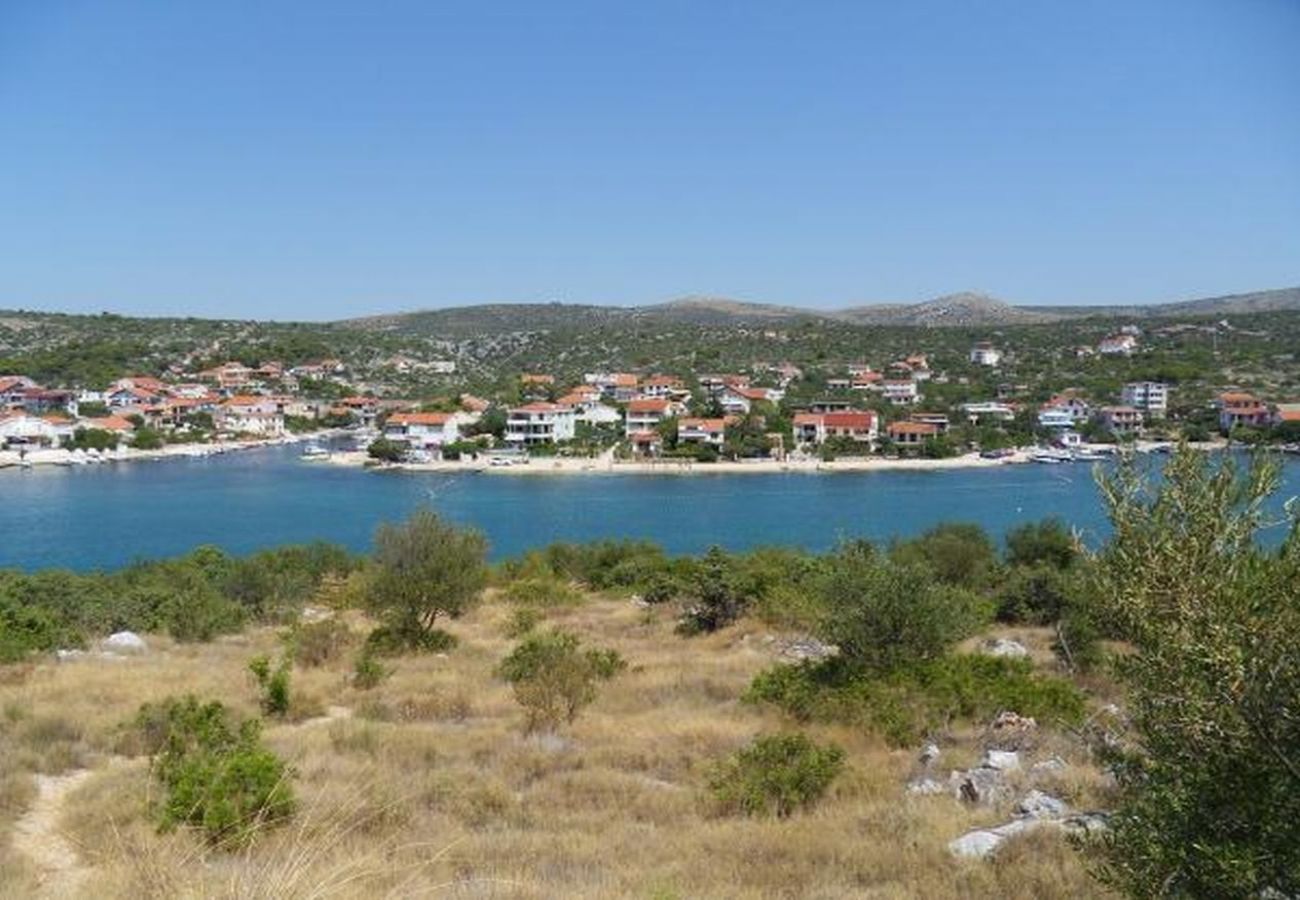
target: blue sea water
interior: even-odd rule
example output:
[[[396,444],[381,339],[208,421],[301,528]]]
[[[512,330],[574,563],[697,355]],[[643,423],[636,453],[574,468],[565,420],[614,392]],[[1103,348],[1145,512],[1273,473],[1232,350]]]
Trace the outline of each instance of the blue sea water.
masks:
[[[200,544],[214,544],[236,553],[321,538],[365,551],[379,522],[399,520],[423,503],[456,522],[473,525],[487,533],[496,560],[558,540],[588,540],[612,537],[653,539],[675,553],[700,552],[714,543],[733,550],[783,543],[821,551],[846,538],[886,539],[911,536],[944,521],[973,521],[999,537],[1016,524],[1058,515],[1094,543],[1105,537],[1106,524],[1090,465],[1026,465],[945,471],[812,474],[522,476],[377,472],[299,461],[296,448],[284,447],[198,459],[95,466],[0,470],[0,567],[107,569],[135,560],[181,554]],[[1283,496],[1300,494],[1300,464],[1293,459],[1286,466]]]

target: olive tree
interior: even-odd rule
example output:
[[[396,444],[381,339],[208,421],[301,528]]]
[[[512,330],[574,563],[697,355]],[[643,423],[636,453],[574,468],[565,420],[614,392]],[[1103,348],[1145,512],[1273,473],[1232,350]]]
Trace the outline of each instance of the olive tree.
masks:
[[[1280,549],[1266,550],[1256,542],[1259,530],[1270,524],[1266,500],[1279,486],[1279,466],[1260,458],[1244,473],[1229,459],[1218,462],[1183,446],[1167,464],[1162,483],[1144,476],[1131,462],[1100,481],[1115,534],[1099,560],[1102,587],[1095,602],[1133,648],[1117,664],[1128,691],[1128,727],[1111,750],[1119,785],[1119,804],[1102,847],[1102,878],[1133,896],[1259,897],[1300,895],[1300,529],[1293,519]]]
[[[458,528],[445,522],[430,510],[420,509],[400,525],[380,525],[375,538],[374,569],[368,593],[368,608],[382,622],[382,637],[396,649],[422,649],[436,646],[438,634],[435,624],[440,616],[457,618],[477,600],[487,581],[486,538],[476,530]]]

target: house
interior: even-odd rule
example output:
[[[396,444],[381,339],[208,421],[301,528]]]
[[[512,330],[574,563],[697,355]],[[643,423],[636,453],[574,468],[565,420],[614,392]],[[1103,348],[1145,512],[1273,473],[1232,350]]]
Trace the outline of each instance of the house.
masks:
[[[1005,422],[1015,420],[1015,409],[1008,404],[994,401],[986,402],[973,402],[961,404],[961,408],[972,424],[984,419]]]
[[[617,402],[626,402],[637,396],[639,378],[634,373],[589,373],[584,375],[584,383],[596,387],[602,395]]]
[[[570,406],[574,411],[576,421],[594,424],[610,424],[621,421],[622,417],[617,409],[603,403],[600,391],[591,386],[583,385],[574,388],[556,401],[559,405]]]
[[[816,413],[844,411],[851,411],[853,401],[847,399],[833,398],[821,398],[811,402],[809,406],[808,411]]]
[[[38,388],[37,382],[24,376],[12,375],[0,375],[0,410],[11,407],[16,407],[20,405],[23,396],[28,390]]]
[[[1091,416],[1091,407],[1073,388],[1054,395],[1043,405],[1039,416],[1040,424],[1043,424],[1043,413],[1048,411],[1053,419],[1063,415],[1068,416],[1070,424],[1079,424],[1088,420]]]
[[[990,367],[998,367],[1003,354],[989,342],[981,342],[974,345],[969,354],[969,360],[972,364]]]
[[[774,366],[769,366],[769,371],[773,373],[776,377],[779,385],[786,388],[790,383],[803,377],[803,372],[801,368],[789,362],[785,362]]]
[[[1130,356],[1138,349],[1138,338],[1132,334],[1121,333],[1106,337],[1098,344],[1097,352],[1102,355],[1115,355]]]
[[[949,420],[946,414],[930,412],[913,412],[908,417],[910,421],[933,425],[937,430],[939,434],[943,434],[947,432],[949,427]]]
[[[548,374],[532,373],[524,373],[520,375],[520,384],[526,386],[549,386],[554,385],[555,381],[554,376]]]
[[[1219,412],[1219,422],[1220,430],[1227,434],[1237,427],[1267,427],[1270,423],[1271,415],[1266,405],[1249,392],[1229,392],[1221,393],[1215,402]]]
[[[629,436],[637,432],[654,431],[662,421],[680,414],[684,409],[680,403],[663,398],[640,398],[629,401],[625,413],[625,433]]]
[[[218,366],[198,373],[200,380],[214,382],[220,388],[224,390],[236,390],[247,386],[252,383],[253,370],[237,361],[231,361]]]
[[[378,398],[358,395],[344,398],[338,404],[357,420],[363,427],[370,427],[374,425],[379,412],[380,404]]]
[[[56,424],[44,418],[22,411],[0,412],[0,447],[10,447],[55,446],[59,441],[60,434]]]
[[[218,406],[214,415],[214,422],[219,430],[230,433],[255,435],[265,437],[278,437],[286,432],[284,415],[278,404],[272,399],[258,396],[247,395],[231,397]]]
[[[683,417],[678,420],[678,443],[707,444],[717,447],[722,447],[725,439],[725,429],[730,420],[726,417],[711,418],[693,417]]]
[[[390,440],[405,442],[411,449],[426,450],[440,450],[446,444],[453,443],[459,439],[459,423],[455,414],[439,412],[400,412],[391,414],[384,424],[383,435]]]
[[[881,388],[884,398],[893,405],[899,406],[913,404],[920,398],[916,382],[910,379],[886,379],[881,382]]]
[[[863,362],[857,362],[855,363],[849,363],[847,367],[848,374],[852,377],[870,373],[873,371],[870,364]]]
[[[1141,411],[1131,406],[1104,406],[1097,411],[1096,421],[1113,434],[1124,434],[1134,432],[1140,428],[1143,420]]]
[[[927,441],[940,435],[938,427],[929,423],[906,421],[891,422],[887,427],[886,432],[889,438],[895,445],[903,447],[917,447],[922,445]]]
[[[1054,406],[1049,404],[1042,407],[1038,413],[1037,420],[1040,427],[1052,430],[1070,429],[1074,428],[1078,421],[1070,409],[1059,406]]]
[[[734,415],[748,414],[755,402],[778,402],[782,393],[772,389],[733,385],[728,384],[717,395],[717,400],[727,414]]]
[[[21,405],[24,410],[35,415],[39,415],[56,410],[62,410],[75,417],[78,410],[78,400],[76,392],[65,390],[34,387],[26,390],[22,396]]]
[[[868,371],[852,374],[849,386],[853,390],[872,390],[876,389],[883,378],[881,373],[873,371]]]
[[[508,411],[506,428],[504,436],[507,443],[519,446],[554,443],[574,439],[576,418],[573,407],[560,404],[543,402],[534,402],[518,407],[512,408]]]
[[[684,382],[681,378],[669,375],[652,375],[642,380],[639,387],[641,396],[651,398],[675,397],[687,394]]]
[[[125,385],[105,391],[104,403],[112,409],[121,409],[132,407],[156,405],[164,398],[163,393],[142,387]]]
[[[467,393],[463,393],[458,397],[461,408],[470,413],[482,413],[487,411],[491,406],[490,402],[485,399]]]
[[[854,379],[847,377],[842,377],[836,376],[827,378],[825,383],[827,390],[837,391],[850,390],[854,383]]]
[[[1300,403],[1282,403],[1276,405],[1273,412],[1273,423],[1276,427],[1288,423],[1300,423]]]
[[[78,427],[95,430],[112,432],[118,435],[120,439],[131,433],[135,427],[132,422],[121,416],[115,415],[104,416],[106,417],[84,418],[78,422]]]
[[[808,413],[796,414],[793,421],[794,440],[796,445],[820,445],[832,438],[846,438],[864,445],[868,449],[873,445],[878,433],[878,417],[874,411],[846,411],[844,412]]]
[[[1145,381],[1128,383],[1123,386],[1121,396],[1123,404],[1145,412],[1150,418],[1164,418],[1167,412],[1168,398],[1168,386],[1158,382]]]
[[[662,437],[655,431],[637,431],[628,435],[628,439],[631,445],[634,455],[641,457],[656,457],[662,453]]]

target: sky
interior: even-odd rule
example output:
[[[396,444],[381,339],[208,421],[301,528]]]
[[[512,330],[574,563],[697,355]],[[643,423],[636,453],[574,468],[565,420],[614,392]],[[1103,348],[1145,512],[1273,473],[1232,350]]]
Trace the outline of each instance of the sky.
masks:
[[[1300,0],[848,0],[657,0],[653,2],[273,0],[0,0],[0,308],[315,320],[481,302],[650,303],[693,294],[816,307],[922,300],[960,290],[980,290],[1019,304],[1158,302],[1300,284]]]

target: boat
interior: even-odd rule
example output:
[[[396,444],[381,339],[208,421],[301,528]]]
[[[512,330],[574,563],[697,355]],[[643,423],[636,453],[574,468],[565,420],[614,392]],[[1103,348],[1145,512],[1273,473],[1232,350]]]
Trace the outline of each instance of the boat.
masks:
[[[1081,449],[1073,452],[1072,459],[1075,461],[1101,461],[1107,459],[1107,454],[1101,451],[1090,449]]]
[[[1067,451],[1043,450],[1031,454],[1030,458],[1033,462],[1047,464],[1058,464],[1072,462],[1075,458]]]
[[[314,442],[305,446],[300,455],[301,459],[310,461],[315,460],[321,460],[329,458],[331,454],[328,449]]]

